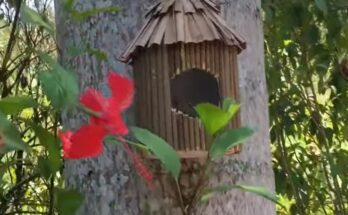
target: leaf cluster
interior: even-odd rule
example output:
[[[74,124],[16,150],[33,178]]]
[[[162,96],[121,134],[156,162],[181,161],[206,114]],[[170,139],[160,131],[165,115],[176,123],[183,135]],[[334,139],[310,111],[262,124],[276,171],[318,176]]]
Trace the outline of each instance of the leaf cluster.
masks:
[[[266,65],[266,70],[269,93],[269,104],[271,120],[271,135],[273,146],[273,157],[277,191],[281,196],[282,202],[287,206],[287,210],[280,207],[278,213],[283,214],[348,214],[348,192],[348,172],[344,170],[348,164],[347,122],[348,118],[347,106],[348,96],[348,89],[346,64],[348,44],[348,26],[346,21],[348,17],[348,9],[346,1],[336,0],[301,0],[277,1],[263,0]]]

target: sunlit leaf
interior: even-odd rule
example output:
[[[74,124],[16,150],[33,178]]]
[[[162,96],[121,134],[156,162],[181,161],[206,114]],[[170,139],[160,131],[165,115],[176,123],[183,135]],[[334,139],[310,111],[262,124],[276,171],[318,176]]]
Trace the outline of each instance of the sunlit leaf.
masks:
[[[11,161],[12,160],[5,162],[1,162],[0,165],[0,181],[1,183],[1,178],[2,180],[4,174],[10,169],[13,164]]]
[[[40,144],[44,146],[48,152],[48,161],[50,173],[53,174],[58,171],[59,171],[62,165],[61,151],[58,139],[54,137],[55,136],[48,131],[40,126],[34,125],[32,126],[40,142]]]
[[[203,103],[205,104],[200,104],[195,107],[195,109],[204,125],[207,131],[210,135],[214,135],[215,134],[227,125],[230,119],[226,113],[218,107],[212,104],[208,103]]]
[[[253,130],[249,128],[237,128],[239,129],[228,130],[223,133],[215,139],[210,149],[209,154],[212,160],[213,159],[217,159],[225,155],[227,151],[233,147],[237,146],[245,141],[253,134]]]
[[[0,132],[1,140],[5,145],[5,149],[1,151],[6,152],[8,152],[14,150],[29,150],[28,146],[23,142],[20,134],[14,125],[9,121],[7,119],[1,112],[0,115]]]
[[[36,108],[38,105],[35,100],[29,97],[25,96],[17,96],[15,97],[7,97],[3,99],[0,100],[0,110],[3,114],[8,115],[10,115],[18,113],[27,108]]]
[[[58,109],[67,108],[74,106],[77,102],[79,92],[76,78],[72,73],[66,70],[48,55],[46,54],[41,54],[40,57],[46,64],[50,66],[51,70],[50,71],[42,72],[39,77],[40,81],[41,81],[43,90],[52,103],[53,106]]]
[[[223,111],[228,114],[229,119],[230,121],[235,114],[236,114],[240,107],[240,105],[236,103],[236,101],[234,99],[230,98],[225,98],[223,102]]]
[[[26,5],[24,4],[22,4],[21,9],[21,19],[27,23],[32,24],[34,24],[42,27],[46,29],[49,33],[54,34],[54,29],[52,24],[45,21],[44,20],[38,12],[32,9]]]
[[[132,131],[135,136],[137,140],[144,144],[151,151],[156,155],[163,164],[166,169],[167,169],[177,180],[179,175],[181,166],[179,157],[175,150],[165,141],[161,138],[156,135],[145,129],[140,128],[136,127],[132,127]]]

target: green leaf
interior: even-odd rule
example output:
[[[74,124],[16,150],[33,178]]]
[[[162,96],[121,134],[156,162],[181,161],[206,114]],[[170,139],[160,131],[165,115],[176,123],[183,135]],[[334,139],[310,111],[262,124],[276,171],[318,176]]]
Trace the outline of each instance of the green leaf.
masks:
[[[71,10],[71,14],[73,18],[77,21],[82,21],[92,16],[94,16],[100,13],[116,13],[120,11],[119,7],[115,6],[110,6],[108,7],[96,8],[88,10],[81,12],[77,10]]]
[[[253,130],[249,128],[239,128],[237,129],[229,130],[223,133],[215,139],[210,149],[209,154],[212,160],[213,159],[217,159],[225,155],[226,152],[233,147],[234,147],[242,143],[253,134]]]
[[[67,50],[71,58],[72,57],[76,57],[81,55],[87,52],[87,48],[84,46],[80,44],[81,45],[76,45],[74,46],[72,45],[68,47],[68,50]]]
[[[0,179],[3,179],[4,174],[12,167],[13,167],[13,161],[11,160],[9,160],[5,162],[0,162]],[[0,186],[1,188],[1,184]]]
[[[5,150],[3,151],[7,152],[15,150],[19,150],[28,151],[29,149],[29,147],[23,142],[20,134],[17,130],[14,125],[13,126],[1,112],[0,114],[0,132],[2,140],[5,145]]]
[[[226,113],[218,107],[212,104],[208,103],[204,103],[196,106],[195,109],[197,112],[208,133],[211,135],[215,134],[227,125],[230,119],[228,114]]]
[[[257,195],[261,196],[273,202],[278,204],[278,197],[276,195],[265,188],[261,187],[250,186],[240,185],[236,185],[236,189],[237,188],[243,191],[253,193]]]
[[[1,100],[0,101],[0,111],[6,115],[10,115],[15,114],[20,112],[24,109],[29,108],[36,108],[38,105],[35,100],[29,97],[25,96],[19,96],[15,97],[8,97]]]
[[[316,5],[318,8],[320,10],[324,13],[325,17],[328,13],[328,7],[327,0],[315,0]]]
[[[70,72],[66,70],[55,61],[47,54],[40,54],[40,58],[53,69],[50,71],[44,72],[40,74],[39,78],[42,84],[43,91],[48,97],[51,101],[53,106],[57,109],[68,108],[74,106],[77,102],[79,92],[77,82],[75,76]]]
[[[81,55],[85,53],[87,53],[91,55],[96,57],[98,60],[103,61],[107,61],[107,54],[103,50],[99,49],[92,48],[90,44],[85,45],[81,43],[81,44],[74,46],[69,46],[68,48],[68,52],[71,57],[75,57]]]
[[[38,159],[38,169],[40,174],[47,180],[50,178],[51,174],[51,170],[50,163],[47,157],[41,156]]]
[[[161,138],[156,135],[145,129],[140,128],[136,127],[132,127],[132,131],[137,139],[142,143],[148,147],[148,149],[152,151],[159,159],[163,164],[166,169],[177,179],[178,179],[180,171],[181,165],[179,156],[173,148]]]
[[[235,114],[236,114],[240,107],[240,105],[236,103],[234,99],[230,98],[226,98],[225,100],[224,98],[223,107],[223,111],[228,114],[229,119],[230,121]]]
[[[54,29],[52,24],[45,21],[44,20],[38,12],[34,10],[27,6],[28,5],[23,4],[21,7],[21,19],[25,22],[30,24],[34,24],[42,27],[48,31],[49,33],[53,35],[54,33]]]
[[[107,54],[103,51],[100,49],[96,49],[88,47],[87,50],[88,53],[95,56],[98,60],[102,61],[106,61],[107,59]]]
[[[62,165],[62,161],[61,154],[60,145],[58,139],[54,137],[55,136],[48,131],[40,126],[34,125],[32,125],[34,131],[40,142],[40,144],[44,146],[48,152],[48,159],[49,169],[51,174],[55,174],[58,170],[59,171]]]
[[[224,112],[227,112],[230,106],[236,102],[232,99],[234,98],[227,97],[229,98],[225,98],[223,102],[223,106],[222,107],[224,108],[222,108]]]
[[[55,205],[60,215],[75,215],[77,211],[80,207],[84,200],[84,198],[82,194],[77,191],[73,190],[57,189],[55,189],[55,201]]]
[[[253,193],[260,196],[265,198],[275,203],[280,204],[276,195],[266,189],[262,187],[249,186],[239,185],[224,185],[226,186],[221,186],[207,190],[201,198],[201,201],[205,202],[207,201],[218,193],[223,192],[227,192],[233,189],[238,189],[247,192]]]
[[[74,0],[64,0],[64,1],[63,5],[65,10],[68,12],[70,12],[73,8],[74,4]]]
[[[346,126],[342,128],[343,137],[344,137],[347,142],[348,138],[348,127]]]
[[[121,145],[119,141],[118,142],[117,138],[114,137],[116,136],[109,135],[104,138],[104,142],[107,144],[116,145]]]

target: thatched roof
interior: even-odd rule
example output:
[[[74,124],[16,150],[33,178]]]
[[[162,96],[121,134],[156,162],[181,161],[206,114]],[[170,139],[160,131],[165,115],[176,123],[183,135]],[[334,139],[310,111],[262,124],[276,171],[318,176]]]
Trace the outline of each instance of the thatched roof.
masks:
[[[240,51],[246,48],[246,43],[230,29],[224,20],[219,16],[220,10],[218,5],[211,0],[163,0],[153,6],[146,15],[146,22],[136,37],[120,57],[120,61],[128,63],[132,59],[138,47],[147,48],[155,44],[157,45],[164,44],[168,45],[180,42],[187,43],[197,43],[216,40],[221,41],[230,46],[236,46]]]

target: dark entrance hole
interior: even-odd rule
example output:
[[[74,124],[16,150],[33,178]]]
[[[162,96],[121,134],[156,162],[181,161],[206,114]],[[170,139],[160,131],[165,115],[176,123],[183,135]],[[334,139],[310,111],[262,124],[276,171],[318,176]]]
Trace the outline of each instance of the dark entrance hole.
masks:
[[[185,71],[181,74],[174,77],[171,81],[171,96],[172,108],[176,109],[176,111],[180,111],[192,117],[196,117],[197,115],[194,109],[195,106],[201,103],[210,103],[215,105],[219,105],[220,101],[220,97],[219,92],[218,83],[215,77],[209,73],[203,70],[199,69],[191,69]]]

